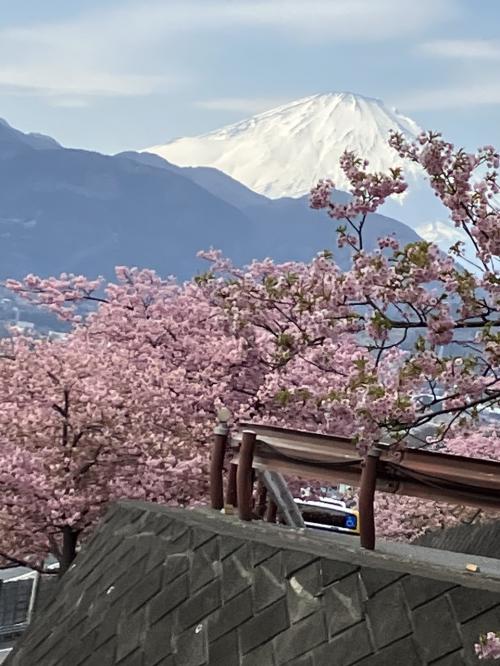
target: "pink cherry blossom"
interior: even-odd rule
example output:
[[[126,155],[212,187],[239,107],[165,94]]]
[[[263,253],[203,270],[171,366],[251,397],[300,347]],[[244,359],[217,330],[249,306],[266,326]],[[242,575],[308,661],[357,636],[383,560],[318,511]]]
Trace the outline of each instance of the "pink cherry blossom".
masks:
[[[475,645],[475,652],[479,659],[486,660],[495,660],[500,659],[500,635],[493,632],[488,632],[487,634],[480,637],[480,642]]]
[[[181,284],[150,271],[118,267],[115,283],[69,275],[48,279],[31,275],[21,282],[7,281],[11,290],[68,321],[72,329],[63,341],[38,340],[19,335],[2,343],[0,386],[0,437],[2,444],[0,532],[4,555],[40,564],[49,552],[65,562],[64,544],[84,540],[108,502],[125,496],[190,506],[206,500],[210,434],[218,407],[224,403],[232,412],[234,424],[250,420],[352,436],[361,453],[384,438],[397,446],[410,435],[425,446],[463,455],[500,459],[500,441],[495,424],[485,423],[480,416],[499,404],[500,322],[500,281],[497,269],[500,240],[499,214],[495,206],[497,153],[489,146],[472,155],[456,149],[435,133],[426,133],[412,145],[395,133],[389,141],[402,157],[419,164],[456,225],[462,228],[476,247],[477,268],[473,273],[460,264],[462,250],[457,245],[444,254],[436,245],[422,240],[402,247],[394,237],[381,238],[375,250],[365,248],[364,233],[372,213],[389,197],[402,195],[406,186],[401,169],[387,174],[371,174],[368,163],[347,152],[341,164],[351,184],[351,200],[346,205],[331,202],[334,183],[323,180],[311,193],[311,205],[338,221],[337,242],[351,249],[351,267],[343,272],[328,251],[317,256],[310,263],[257,261],[242,269],[214,250],[204,253],[210,269],[194,281]],[[412,539],[428,530],[471,519],[476,514],[463,507],[380,494],[377,499],[377,530],[389,538]],[[432,435],[425,429],[437,423]]]

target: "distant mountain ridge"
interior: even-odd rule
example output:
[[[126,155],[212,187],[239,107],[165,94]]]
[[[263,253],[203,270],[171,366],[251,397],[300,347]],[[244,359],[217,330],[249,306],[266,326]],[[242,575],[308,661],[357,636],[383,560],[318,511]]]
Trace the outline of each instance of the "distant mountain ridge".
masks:
[[[157,155],[145,152],[126,151],[117,154],[116,157],[126,157],[144,165],[166,169],[188,178],[194,182],[230,204],[238,207],[250,205],[263,204],[270,200],[266,196],[260,195],[230,176],[212,167],[180,167]]]
[[[335,248],[334,226],[328,216],[309,209],[306,198],[271,200],[254,192],[235,180],[212,168],[184,168],[173,165],[156,156],[129,152],[112,157],[89,151],[65,148],[49,137],[19,132],[6,123],[0,123],[0,278],[21,277],[31,272],[43,275],[56,275],[64,271],[113,278],[115,265],[150,267],[164,275],[173,274],[184,280],[204,269],[205,263],[195,257],[198,250],[218,247],[237,264],[241,265],[255,258],[273,257],[277,261],[297,260],[308,261],[316,253],[326,248],[333,250],[341,265],[346,266],[347,254]],[[368,247],[373,247],[378,236],[393,232],[405,243],[419,238],[413,231],[394,219],[375,215],[370,218]]]
[[[5,119],[0,118],[0,157],[5,157],[6,152],[10,149],[15,152],[19,152],[22,147],[25,147],[37,150],[58,149],[63,147],[54,139],[45,135],[37,133],[25,133],[12,127]]]

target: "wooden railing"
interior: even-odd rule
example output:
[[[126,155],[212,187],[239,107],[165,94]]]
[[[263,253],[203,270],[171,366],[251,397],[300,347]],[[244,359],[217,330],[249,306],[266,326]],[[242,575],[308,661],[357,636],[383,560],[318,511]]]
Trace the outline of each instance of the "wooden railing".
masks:
[[[359,487],[360,538],[362,547],[373,549],[375,545],[374,510],[374,494],[376,490],[430,500],[444,501],[453,504],[475,506],[484,509],[500,509],[500,462],[496,462],[409,448],[392,449],[382,444],[371,449],[366,457],[360,457],[352,439],[304,431],[287,429],[252,423],[240,425],[239,430],[230,436],[226,428],[216,431],[212,457],[210,482],[212,507],[220,510],[224,507],[223,488],[223,462],[228,450],[232,450],[227,483],[225,503],[238,507],[239,518],[249,520],[263,513],[271,520],[276,517],[275,501],[266,497],[266,488],[260,482],[257,497],[254,492],[255,478],[261,472],[266,471],[336,484],[340,482]]]

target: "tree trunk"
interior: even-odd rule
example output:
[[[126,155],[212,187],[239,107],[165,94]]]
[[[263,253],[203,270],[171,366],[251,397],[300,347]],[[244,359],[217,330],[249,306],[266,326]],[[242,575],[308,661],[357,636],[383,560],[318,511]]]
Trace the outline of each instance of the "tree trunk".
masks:
[[[62,576],[69,568],[76,556],[76,548],[78,540],[79,532],[74,530],[69,526],[64,526],[62,530],[62,536],[63,538],[61,555],[59,559],[59,576]]]

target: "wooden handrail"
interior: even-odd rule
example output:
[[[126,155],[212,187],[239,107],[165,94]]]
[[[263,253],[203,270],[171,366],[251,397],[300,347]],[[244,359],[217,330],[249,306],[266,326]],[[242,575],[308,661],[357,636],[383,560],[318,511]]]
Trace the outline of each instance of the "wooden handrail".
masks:
[[[372,468],[377,471],[374,479],[372,473],[363,475],[365,463],[358,453],[353,440],[337,436],[250,423],[245,423],[242,427],[256,434],[251,464],[257,470],[267,470],[310,479],[344,483],[355,486],[362,486],[364,478],[369,479],[364,483],[373,484],[376,490],[426,499],[473,506],[485,509],[500,509],[500,462],[408,448],[393,450],[382,444],[380,454]],[[361,490],[364,507],[360,506],[360,525],[369,531],[373,528],[373,517],[368,507],[372,485]],[[242,438],[238,432],[231,437],[231,445],[237,449]],[[368,548],[373,540],[368,534],[367,540]],[[238,453],[232,460],[238,464]]]

